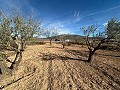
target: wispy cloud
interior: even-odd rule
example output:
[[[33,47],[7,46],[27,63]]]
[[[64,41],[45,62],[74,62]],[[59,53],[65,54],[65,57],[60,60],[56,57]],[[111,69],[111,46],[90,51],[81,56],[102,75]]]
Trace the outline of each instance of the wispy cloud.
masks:
[[[120,5],[114,7],[104,10],[103,10],[89,14],[85,16],[82,17],[86,17],[94,15],[99,14],[110,11],[115,9],[120,8]]]
[[[80,13],[78,12],[80,11],[74,11],[74,17],[78,17]]]
[[[73,19],[72,22],[75,23],[79,22],[81,19],[80,12],[78,11],[74,11]]]

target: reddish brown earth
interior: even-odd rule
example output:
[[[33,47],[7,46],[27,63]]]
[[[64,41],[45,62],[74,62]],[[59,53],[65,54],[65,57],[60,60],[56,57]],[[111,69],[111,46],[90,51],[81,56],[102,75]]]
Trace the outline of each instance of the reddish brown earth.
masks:
[[[85,62],[86,58],[87,60],[88,51],[85,47],[77,46],[69,46],[64,48],[63,50],[61,45],[55,45],[55,44],[51,46],[47,45],[38,45],[28,46],[25,51],[24,51],[22,60],[18,67],[18,69],[13,72],[12,75],[7,76],[9,75],[2,76],[1,80],[0,81],[0,85],[3,89],[4,90],[120,90],[120,52],[110,51],[101,50],[97,51],[93,58],[93,61],[90,63]]]

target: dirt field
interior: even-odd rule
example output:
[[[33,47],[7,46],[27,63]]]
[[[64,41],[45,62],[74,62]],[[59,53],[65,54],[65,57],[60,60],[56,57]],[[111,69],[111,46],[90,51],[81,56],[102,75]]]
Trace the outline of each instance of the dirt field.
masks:
[[[38,45],[28,46],[25,51],[24,51],[22,60],[18,67],[18,69],[14,71],[12,75],[1,76],[0,85],[0,87],[4,90],[120,90],[120,52],[107,51],[101,50],[97,51],[93,58],[93,61],[90,63],[85,62],[84,60],[86,60],[88,51],[85,47],[77,46],[69,46],[64,48],[63,50],[61,45],[56,46],[55,44],[51,46],[47,45]]]

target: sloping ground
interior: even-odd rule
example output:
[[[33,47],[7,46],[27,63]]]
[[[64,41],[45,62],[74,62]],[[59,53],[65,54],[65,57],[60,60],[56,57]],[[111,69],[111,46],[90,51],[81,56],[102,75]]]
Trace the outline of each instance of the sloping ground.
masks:
[[[46,45],[35,45],[33,46],[28,46],[26,50],[23,54],[23,58],[16,71],[10,76],[4,76],[0,81],[0,85],[3,90],[120,90],[120,54],[119,52],[105,51],[98,51],[94,57],[93,56],[93,61],[90,63],[85,62],[87,54],[87,49],[79,47],[80,46],[71,46],[64,49],[61,48],[61,46],[55,46],[57,45],[52,46]]]

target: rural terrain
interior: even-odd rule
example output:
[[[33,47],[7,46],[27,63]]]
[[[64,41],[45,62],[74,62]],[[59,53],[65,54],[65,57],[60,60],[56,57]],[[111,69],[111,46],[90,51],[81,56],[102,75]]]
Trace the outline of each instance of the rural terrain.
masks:
[[[0,0],[0,62],[0,90],[120,90],[120,0]]]
[[[120,90],[120,52],[114,51],[102,50],[98,50],[93,57],[91,62],[90,63],[86,62],[88,55],[88,50],[86,46],[82,47],[81,45],[76,45],[66,46],[63,50],[62,45],[58,44],[52,44],[52,46],[48,45],[50,44],[47,44],[43,45],[31,45],[27,46],[27,47],[23,53],[23,56],[21,61],[18,66],[11,74],[1,75],[0,78],[0,88],[4,90]],[[9,57],[12,58],[12,57],[13,56]]]

